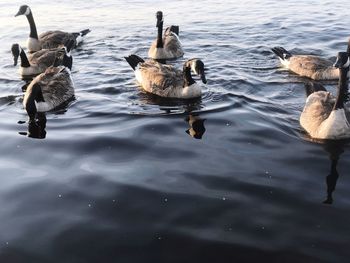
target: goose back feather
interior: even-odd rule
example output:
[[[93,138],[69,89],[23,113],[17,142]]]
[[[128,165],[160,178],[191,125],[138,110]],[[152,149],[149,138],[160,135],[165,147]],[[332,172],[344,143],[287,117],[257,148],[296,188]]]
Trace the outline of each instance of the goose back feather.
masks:
[[[317,56],[309,55],[293,55],[282,47],[276,47],[271,50],[279,57],[282,65],[291,71],[301,76],[310,78],[316,80],[330,80],[339,78],[339,71],[333,67],[333,63],[326,59],[321,58]]]
[[[30,96],[33,92],[33,87],[39,86],[41,90],[42,97],[41,99],[35,98],[35,106],[37,112],[44,112],[49,111],[59,106],[70,99],[74,96],[74,85],[73,81],[71,77],[70,70],[64,66],[60,66],[56,67],[52,66],[47,68],[45,72],[35,77],[28,87],[25,93],[23,101],[23,106],[26,108],[28,104]]]
[[[153,60],[144,61],[140,58],[134,55],[125,58],[134,70],[136,79],[144,90],[162,97],[177,98],[182,98],[187,99],[201,96],[201,86],[193,80],[191,74],[186,75],[185,72],[178,69],[171,65],[166,65]],[[190,60],[185,63],[184,70],[190,70],[192,63],[196,63],[196,60]],[[204,76],[204,67],[201,73],[203,82],[206,83],[206,80]]]
[[[308,132],[311,137],[319,139],[341,139],[350,138],[349,111],[345,104],[348,99],[348,82],[347,78],[350,62],[347,52],[339,52],[336,64],[339,72],[339,83],[337,88],[338,92],[336,97],[329,92],[326,91],[324,87],[319,84],[312,86],[317,89],[307,97],[306,103],[300,117],[300,125]],[[307,85],[307,94],[311,91]],[[341,60],[344,62],[337,62]]]

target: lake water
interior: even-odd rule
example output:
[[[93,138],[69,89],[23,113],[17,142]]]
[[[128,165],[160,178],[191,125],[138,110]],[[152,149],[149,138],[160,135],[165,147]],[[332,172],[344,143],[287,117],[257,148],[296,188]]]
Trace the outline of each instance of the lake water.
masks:
[[[72,73],[75,83],[76,99],[63,108],[46,114],[45,130],[35,131],[28,129],[27,116],[22,106],[23,85],[10,53],[11,44],[18,42],[24,46],[30,28],[24,16],[14,17],[23,1],[0,2],[0,32],[2,43],[0,50],[0,121],[1,125],[0,194],[0,262],[12,263],[85,262],[348,262],[350,254],[350,147],[347,141],[323,142],[311,140],[299,126],[299,117],[306,98],[304,84],[307,80],[281,69],[279,61],[269,49],[274,46],[283,46],[295,53],[314,54],[333,59],[339,51],[345,51],[350,31],[349,1],[216,1],[212,0],[192,1],[129,1],[125,0],[87,1],[29,1],[39,33],[53,29],[77,31],[87,28],[92,29],[83,45],[73,52],[74,61]],[[187,58],[198,57],[205,63],[208,82],[200,100],[188,101],[162,99],[143,93],[136,84],[132,70],[122,57],[134,53],[146,58],[149,45],[156,35],[155,14],[159,10],[164,11],[164,25],[179,24],[185,57],[170,63],[180,67]],[[327,188],[333,197],[333,204],[323,204],[327,197]],[[333,92],[337,82],[327,82],[325,86]]]

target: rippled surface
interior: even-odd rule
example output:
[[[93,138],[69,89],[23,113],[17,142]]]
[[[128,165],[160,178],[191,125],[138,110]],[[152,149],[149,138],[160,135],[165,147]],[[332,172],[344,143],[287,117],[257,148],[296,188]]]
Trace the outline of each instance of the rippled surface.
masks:
[[[21,103],[23,82],[12,64],[10,49],[12,42],[24,44],[30,29],[24,17],[13,17],[22,2],[17,0],[10,3],[0,3],[0,31],[2,38],[0,53],[0,114],[2,145],[0,164],[0,262],[261,262],[347,262],[350,255],[350,211],[349,142],[314,142],[300,128],[298,120],[305,100],[304,80],[282,69],[269,48],[280,45],[294,52],[315,54],[330,58],[345,49],[350,32],[350,18],[344,11],[350,8],[350,2],[316,1],[221,1],[206,0],[198,1],[70,1],[62,0],[54,4],[39,0],[30,2],[39,32],[54,29],[77,31],[88,27],[92,30],[83,45],[74,52],[73,78],[76,86],[76,99],[63,109],[46,114],[45,131],[39,131],[44,140],[27,137],[38,131],[28,130],[27,117]],[[157,9],[165,13],[165,25],[179,24],[186,57],[172,63],[180,67],[186,58],[201,57],[206,65],[208,83],[204,89],[202,99],[189,102],[156,98],[138,90],[132,71],[122,57],[134,53],[144,57],[155,34],[155,15]],[[327,182],[330,193],[336,182],[332,204],[322,204],[327,197]],[[190,126],[190,121],[196,121],[197,134]],[[328,82],[326,87],[334,91],[335,82]]]

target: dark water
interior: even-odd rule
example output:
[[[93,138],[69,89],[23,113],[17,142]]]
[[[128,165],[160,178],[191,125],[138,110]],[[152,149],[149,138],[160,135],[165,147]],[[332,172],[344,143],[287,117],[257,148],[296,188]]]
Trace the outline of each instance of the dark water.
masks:
[[[92,30],[83,45],[74,52],[73,77],[76,89],[76,99],[60,110],[46,114],[45,131],[28,129],[27,117],[21,103],[23,82],[12,62],[10,47],[15,41],[24,44],[30,29],[24,17],[13,17],[23,1],[0,2],[0,31],[2,43],[0,50],[0,120],[1,124],[0,195],[0,262],[75,262],[348,262],[350,254],[350,185],[349,166],[350,148],[348,142],[317,142],[310,140],[300,127],[298,119],[305,100],[304,79],[280,69],[279,62],[270,51],[271,47],[280,45],[295,52],[316,54],[331,58],[345,49],[350,30],[349,2],[339,1],[220,1],[207,0],[197,1],[71,1],[61,0],[54,3],[38,0],[30,2],[39,33],[53,28],[74,31],[88,28]],[[206,65],[208,82],[199,101],[171,101],[150,96],[137,89],[132,71],[122,57],[134,53],[144,57],[155,34],[155,13],[158,9],[165,13],[165,25],[179,24],[186,57],[172,63],[180,67],[187,58],[200,57]],[[191,137],[189,120],[195,120],[196,138]],[[328,82],[326,87],[334,91],[335,82]],[[27,135],[44,137],[36,140]]]

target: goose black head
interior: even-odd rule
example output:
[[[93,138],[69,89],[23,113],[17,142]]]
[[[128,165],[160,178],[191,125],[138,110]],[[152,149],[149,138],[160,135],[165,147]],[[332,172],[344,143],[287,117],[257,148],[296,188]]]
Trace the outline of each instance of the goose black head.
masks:
[[[156,27],[160,27],[158,26],[162,23],[160,22],[163,22],[163,15],[162,11],[158,11],[156,14],[157,22]]]
[[[170,32],[172,32],[176,34],[178,37],[179,35],[179,26],[171,25],[171,26],[166,28],[165,33],[166,34],[170,34]]]
[[[19,45],[20,44],[13,44],[11,48],[11,51],[13,56],[14,62],[14,66],[18,65],[17,64],[19,55],[20,55],[21,49]]]
[[[194,73],[201,77],[202,82],[205,84],[207,83],[206,77],[205,75],[205,71],[204,64],[201,60],[197,59],[193,59],[191,62],[191,68]]]
[[[334,62],[334,67],[339,68],[348,68],[350,64],[349,55],[347,52],[339,52],[337,56],[337,59],[335,63]]]
[[[29,6],[27,5],[23,5],[21,6],[20,6],[19,10],[15,16],[16,17],[22,15],[26,15],[26,16],[30,14],[31,12],[31,10]]]

